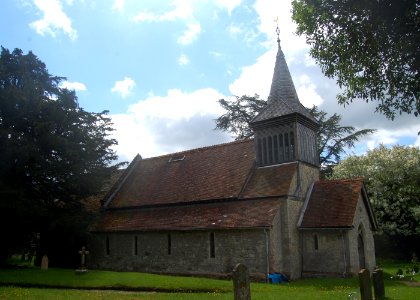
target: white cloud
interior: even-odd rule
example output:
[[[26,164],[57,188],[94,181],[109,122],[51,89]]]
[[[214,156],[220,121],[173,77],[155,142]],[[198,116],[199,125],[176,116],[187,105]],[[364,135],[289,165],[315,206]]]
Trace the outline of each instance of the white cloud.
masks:
[[[48,34],[55,38],[57,32],[62,31],[69,36],[71,40],[77,40],[77,31],[72,28],[72,22],[70,18],[66,15],[62,8],[60,0],[34,0],[34,3],[39,10],[43,13],[43,18],[34,22],[30,23],[30,27],[36,30],[37,33],[41,35]]]
[[[226,97],[213,89],[208,88],[187,93],[177,89],[169,90],[166,96],[154,96],[152,92],[147,99],[140,100],[135,104],[130,106],[126,113],[111,116],[116,130],[114,136],[120,144],[115,148],[121,160],[131,160],[138,152],[144,157],[148,157],[225,142],[232,139],[227,134],[214,130],[215,125],[214,121],[223,111],[217,100]]]
[[[114,5],[113,3],[112,9],[116,11],[123,12],[124,8],[124,2],[126,1],[122,0],[114,0]]]
[[[275,29],[276,29],[276,18],[278,18],[278,24],[280,31],[280,38],[283,42],[281,45],[287,57],[292,58],[296,52],[309,49],[309,47],[306,43],[304,36],[300,37],[294,34],[296,30],[296,25],[291,18],[291,1],[257,0],[254,7],[258,14],[260,22],[259,27],[259,31],[267,35],[267,45],[270,49],[272,46],[277,47],[277,42],[276,44],[277,37]]]
[[[229,15],[231,15],[232,11],[241,4],[242,0],[217,0],[216,3],[217,6],[224,8],[227,10]]]
[[[201,32],[201,28],[200,23],[189,23],[187,26],[187,28],[184,32],[177,40],[178,43],[182,45],[187,45],[192,43],[198,37]]]
[[[240,33],[242,33],[242,30],[239,26],[231,24],[228,29],[231,36],[232,34],[232,36],[236,35]]]
[[[419,147],[420,149],[420,135],[418,135],[413,145],[411,146]]]
[[[62,88],[65,88],[70,90],[81,91],[86,91],[87,89],[85,84],[78,82],[73,82],[65,81],[60,84],[61,89]]]
[[[294,82],[298,96],[300,101],[304,106],[309,108],[313,106],[314,105],[318,106],[322,104],[324,101],[322,97],[320,96],[316,90],[316,86],[313,82],[310,77],[305,74],[300,76],[298,80],[294,80]]]
[[[305,53],[305,66],[307,67],[311,67],[316,66],[316,61],[311,57],[309,53]]]
[[[193,9],[191,3],[187,1],[175,1],[170,4],[175,8],[173,10],[166,12],[162,14],[157,14],[147,11],[141,11],[132,19],[136,22],[159,22],[166,21],[185,20],[189,20],[194,19],[193,14]]]
[[[234,95],[240,96],[243,95],[254,95],[255,93],[261,96],[262,99],[267,99],[270,89],[274,68],[276,52],[273,50],[271,50],[258,57],[256,63],[252,65],[243,67],[241,71],[240,77],[238,78],[229,85],[229,91]]]
[[[377,130],[374,134],[370,135],[364,139],[363,143],[366,143],[367,148],[370,149],[377,148],[381,144],[388,146],[399,144],[402,139],[409,139],[415,142],[409,146],[420,146],[419,141],[420,143],[420,139],[417,134],[418,130],[418,126],[414,125],[406,128],[384,129],[382,128]]]
[[[133,16],[133,21],[138,22],[148,22],[159,21],[159,16],[156,15],[150,12],[146,11],[138,13],[134,18]]]
[[[185,65],[189,63],[189,58],[184,54],[183,54],[179,57],[178,61],[178,64],[182,66]]]
[[[124,98],[128,96],[131,92],[135,85],[135,81],[132,79],[128,77],[126,77],[121,81],[116,81],[113,88],[112,87],[111,92],[116,92],[120,93],[122,98]]]
[[[177,42],[182,45],[187,45],[193,42],[198,37],[201,32],[201,27],[200,22],[197,21],[193,14],[192,1],[186,1],[178,0],[171,3],[173,9],[162,14],[158,14],[148,11],[141,11],[132,19],[136,22],[163,22],[180,20],[185,21],[187,27],[184,31],[181,36],[178,37]]]

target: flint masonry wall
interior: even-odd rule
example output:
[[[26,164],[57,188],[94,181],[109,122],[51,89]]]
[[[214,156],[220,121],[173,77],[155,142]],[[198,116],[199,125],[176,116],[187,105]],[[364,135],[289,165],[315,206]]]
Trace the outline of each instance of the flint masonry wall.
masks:
[[[348,231],[328,230],[308,231],[306,230],[301,232],[302,244],[302,263],[303,273],[309,275],[322,273],[342,275],[348,272],[349,268],[348,241]]]
[[[367,268],[372,272],[376,264],[372,225],[370,221],[366,207],[360,195],[358,202],[353,223],[353,228],[350,230],[307,230],[301,231],[303,257],[303,273],[309,274],[314,273],[328,273],[357,275],[360,269],[359,263],[358,242],[358,233],[362,232],[364,248],[365,263]],[[316,250],[316,243],[318,247]]]
[[[211,231],[161,232],[105,233],[93,233],[89,242],[89,248],[90,252],[88,266],[90,268],[115,270],[120,271],[131,271],[197,274],[230,273],[237,263],[244,263],[254,275],[264,276],[267,267],[266,244],[266,236],[263,229],[252,229],[248,230],[236,230],[214,231],[214,257],[211,257],[210,242]],[[168,251],[168,235],[170,235],[170,255]],[[109,254],[107,254],[107,237],[109,241]],[[137,236],[137,255],[135,246]]]
[[[361,232],[363,239],[364,248],[364,252],[366,268],[372,272],[376,265],[375,248],[374,244],[373,231],[372,225],[368,215],[367,208],[361,196],[360,195],[358,202],[353,223],[354,230],[349,233],[349,241],[351,270],[350,271],[355,274],[359,273],[360,268],[359,263],[358,244],[357,240],[359,232]]]

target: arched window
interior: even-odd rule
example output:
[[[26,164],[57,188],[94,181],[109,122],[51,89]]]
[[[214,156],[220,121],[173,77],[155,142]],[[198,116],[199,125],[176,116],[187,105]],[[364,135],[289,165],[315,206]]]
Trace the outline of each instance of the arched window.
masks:
[[[171,255],[172,251],[172,243],[171,234],[168,234],[167,237],[167,254],[170,255]]]
[[[139,255],[138,254],[138,237],[136,236],[134,236],[133,244],[134,250],[133,248],[134,252],[133,250],[135,256]]]
[[[284,140],[285,156],[285,161],[289,161],[290,157],[289,159],[289,137],[288,133],[284,133]]]
[[[214,232],[211,232],[209,238],[210,254],[210,258],[215,258],[215,236]]]

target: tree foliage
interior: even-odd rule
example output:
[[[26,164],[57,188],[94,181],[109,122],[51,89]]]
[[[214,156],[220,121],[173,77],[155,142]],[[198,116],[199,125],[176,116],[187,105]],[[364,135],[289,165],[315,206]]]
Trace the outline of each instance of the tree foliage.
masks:
[[[253,97],[245,95],[241,96],[242,97],[235,96],[236,100],[230,100],[220,99],[219,104],[225,109],[226,113],[216,119],[216,129],[232,133],[236,140],[248,139],[253,136],[253,132],[249,125],[253,118],[267,105],[266,101],[259,98],[259,95],[255,94]]]
[[[329,166],[337,164],[341,159],[343,153],[346,153],[346,149],[353,148],[355,143],[363,136],[371,134],[376,131],[373,129],[367,129],[357,130],[352,126],[344,126],[340,125],[341,120],[341,116],[336,113],[328,117],[327,113],[321,110],[319,110],[317,106],[313,106],[309,111],[314,118],[319,122],[320,126],[317,142],[318,144],[318,150],[320,157],[320,163],[324,166]]]
[[[339,86],[344,88],[343,92],[337,96],[338,102],[342,104],[347,104],[357,99],[378,102],[377,110],[393,120],[397,113],[413,113],[418,116],[420,109],[420,30],[420,3],[415,0],[379,0],[375,1],[359,0],[292,0],[293,19],[297,24],[297,33],[306,36],[307,43],[311,46],[310,54],[321,67],[324,74],[328,77],[336,79]]]
[[[380,229],[385,233],[389,235],[420,235],[420,149],[415,147],[395,146],[389,149],[382,145],[378,148],[368,151],[366,155],[358,156],[350,156],[344,160],[334,168],[332,178],[336,179],[343,178],[347,178],[364,177],[367,190],[377,218]]]
[[[21,50],[16,49],[12,52],[2,47],[0,59],[0,154],[2,158],[0,172],[0,224],[3,235],[3,245],[8,243],[11,248],[20,246],[26,235],[44,230],[49,226],[57,225],[58,217],[68,213],[80,214],[83,209],[80,200],[97,192],[103,183],[117,166],[109,166],[117,157],[111,147],[117,142],[109,137],[112,130],[111,120],[106,115],[106,111],[99,113],[90,113],[79,107],[75,92],[60,88],[60,82],[65,78],[49,75],[45,65],[31,52],[25,55]],[[0,259],[4,259],[6,253],[2,253]]]
[[[336,113],[329,117],[326,112],[320,110],[315,106],[308,110],[314,118],[318,120],[320,127],[318,134],[318,150],[320,157],[320,162],[323,167],[326,168],[339,162],[343,153],[345,153],[346,148],[350,148],[354,147],[354,143],[364,136],[372,133],[376,130],[370,129],[357,130],[351,126],[340,126],[341,116]],[[216,120],[216,129],[222,130],[232,133],[236,140],[247,139],[253,137],[253,132],[249,125],[251,121],[267,104],[266,100],[259,99],[258,94],[252,97],[244,95],[240,97],[235,96],[236,99],[231,101],[223,99],[219,100],[220,105],[227,111]]]

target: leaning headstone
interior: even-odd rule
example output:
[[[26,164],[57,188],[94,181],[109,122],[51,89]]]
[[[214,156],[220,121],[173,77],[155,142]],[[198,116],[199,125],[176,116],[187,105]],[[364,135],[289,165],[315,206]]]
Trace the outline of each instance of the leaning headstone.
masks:
[[[49,264],[47,255],[45,255],[42,257],[41,264],[41,270],[48,270],[48,264]]]
[[[371,283],[370,274],[369,270],[365,269],[361,269],[358,275],[359,275],[359,281],[361,297],[361,300],[373,300],[372,293],[372,288]]]
[[[233,274],[232,275],[233,279],[234,291],[234,299],[237,300],[250,300],[251,298],[250,285],[249,275],[247,267],[245,265],[238,263],[233,270]]]
[[[375,269],[372,274],[373,288],[374,292],[375,300],[380,300],[385,299],[385,290],[383,276],[383,270],[379,269]]]

